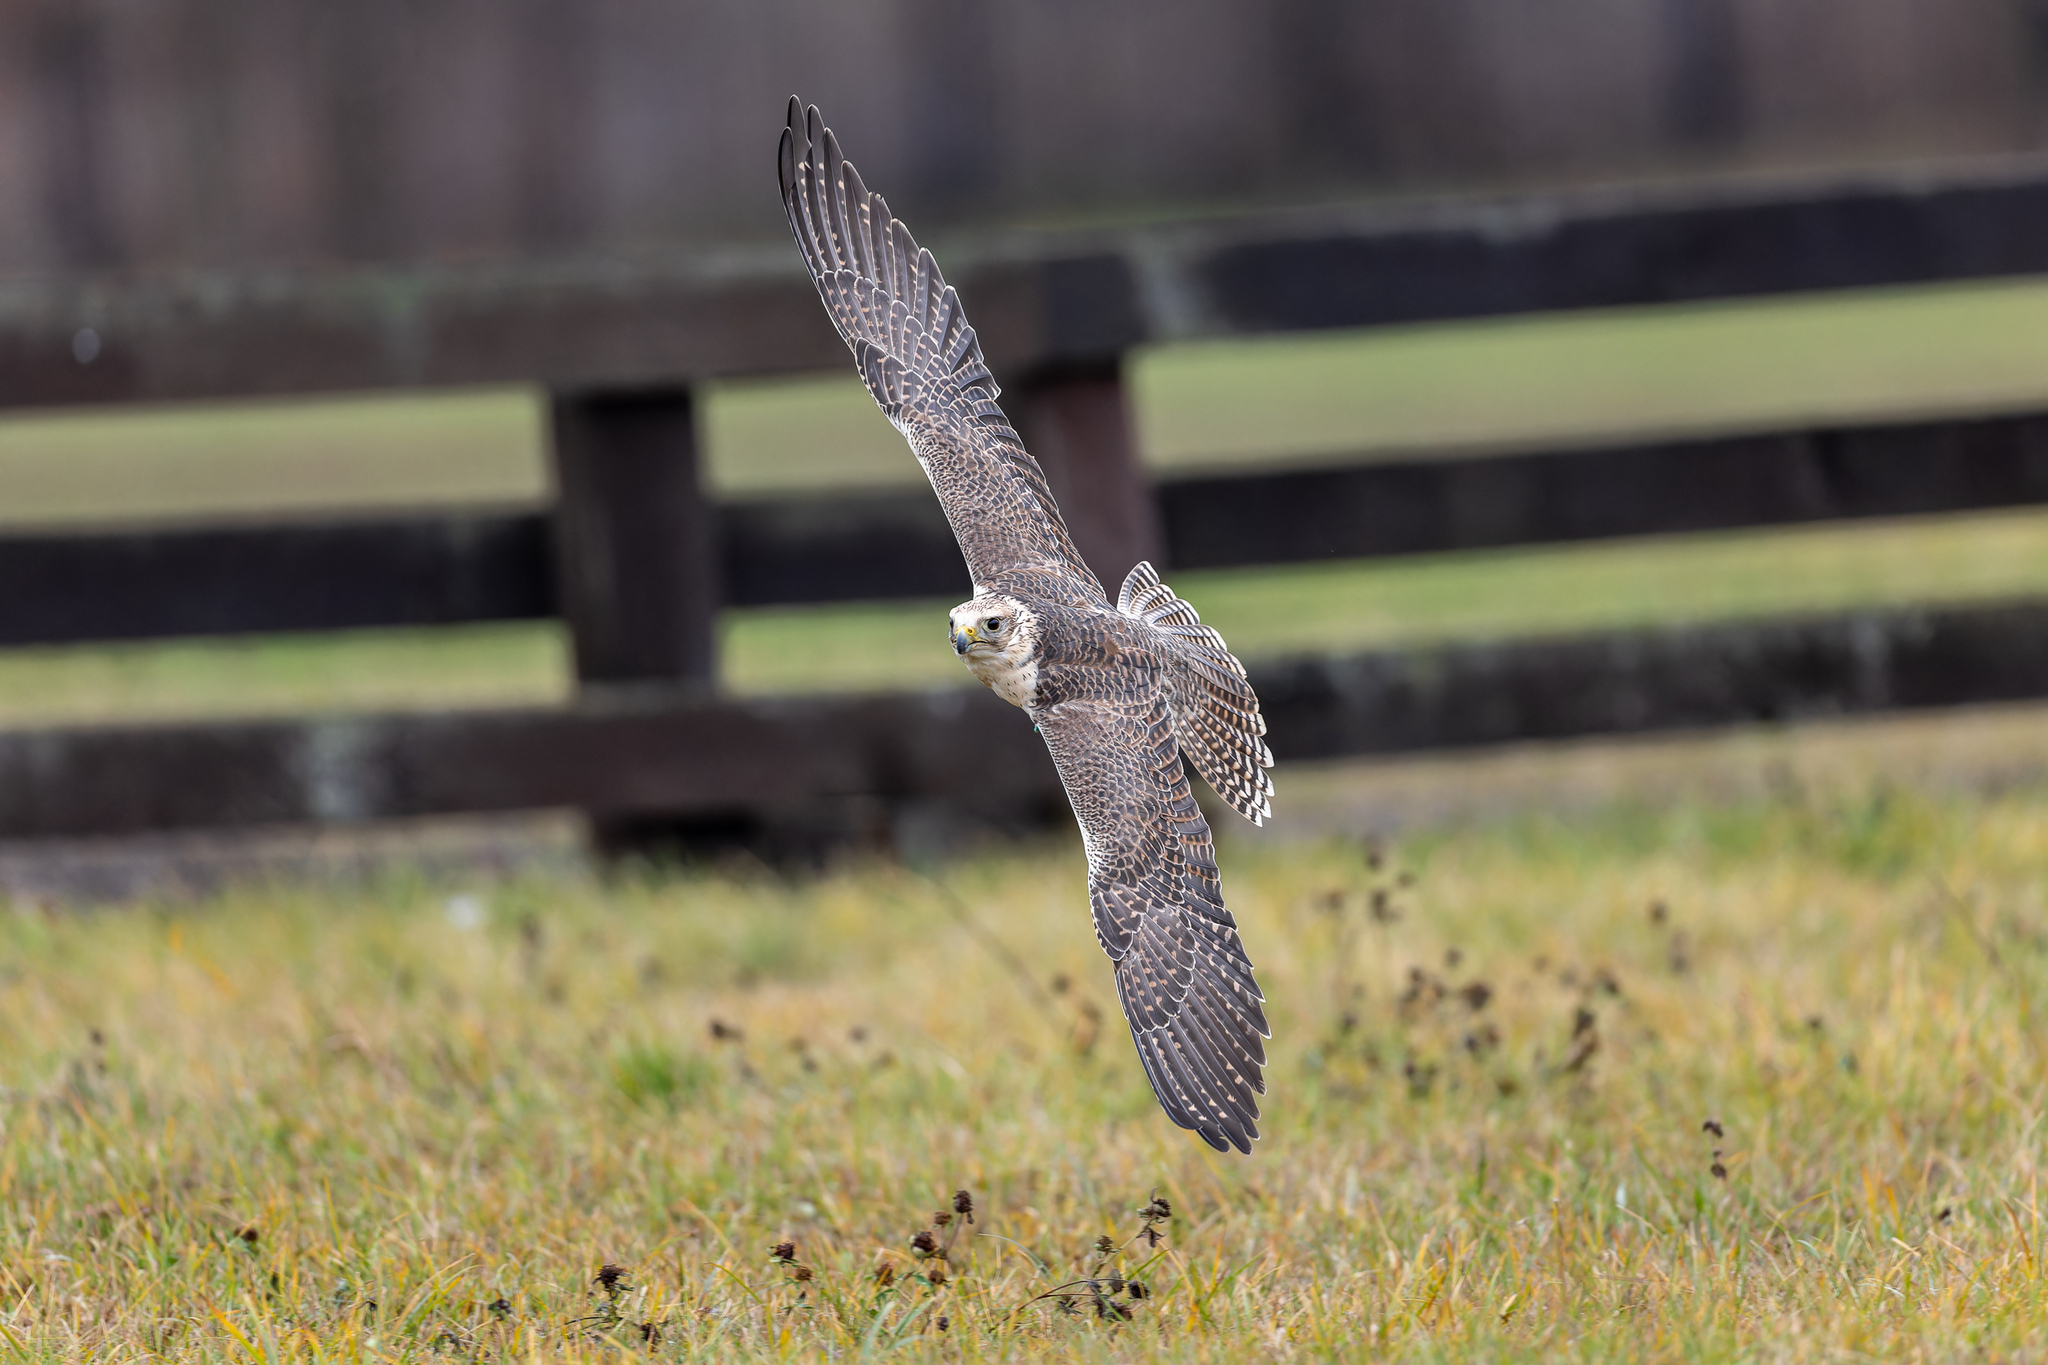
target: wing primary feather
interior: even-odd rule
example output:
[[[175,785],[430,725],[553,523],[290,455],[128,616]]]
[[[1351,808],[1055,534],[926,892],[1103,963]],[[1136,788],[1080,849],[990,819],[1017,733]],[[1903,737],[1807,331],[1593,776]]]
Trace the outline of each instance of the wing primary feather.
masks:
[[[935,265],[929,253],[920,248],[905,253],[904,259],[909,271],[909,279],[906,293],[911,313],[918,322],[921,337],[930,339],[927,344],[941,339],[933,331],[933,314],[931,292],[931,280]]]
[[[785,127],[778,146],[778,178],[785,206],[786,215],[791,217],[794,229],[794,212],[792,207],[796,185],[794,128]],[[799,238],[801,246],[801,232]]]
[[[843,199],[837,192],[843,158],[835,136],[828,127],[824,132],[817,176],[824,222],[831,251],[831,258],[835,269],[845,270],[853,268],[847,241],[849,231]]]
[[[1221,1063],[1215,1045],[1189,1010],[1183,1009],[1168,1027],[1186,1071],[1195,1082],[1205,1110],[1220,1123],[1234,1127],[1241,1131],[1256,1129],[1257,1106],[1238,1094],[1239,1086],[1234,1083]]]
[[[799,154],[794,138],[803,118],[797,101],[792,98],[790,126],[785,129],[779,159],[786,213],[806,264],[814,276],[821,276],[825,270],[814,226],[808,142]]]
[[[1205,1062],[1198,1049],[1190,1045],[1185,1032],[1185,1020],[1183,1015],[1159,1034],[1161,1053],[1169,1058],[1188,1093],[1185,1109],[1199,1118],[1194,1126],[1203,1136],[1220,1135],[1231,1145],[1249,1152],[1249,1142],[1243,1130],[1243,1122],[1227,1103],[1219,1100],[1218,1093],[1221,1088],[1207,1072]]]
[[[1237,1064],[1244,1074],[1242,1084],[1255,1093],[1264,1093],[1263,1067],[1266,1061],[1262,1043],[1252,1031],[1242,1026],[1242,1021],[1217,1010],[1215,1001],[1204,998],[1197,1006],[1198,1020],[1224,1057]]]
[[[829,196],[824,175],[824,150],[814,134],[809,146],[805,176],[805,196],[813,242],[817,253],[816,267],[821,274],[830,275],[843,268],[834,246],[829,213]],[[809,116],[815,121],[817,112],[813,106]]]
[[[1163,1110],[1171,1121],[1184,1128],[1193,1129],[1197,1127],[1196,1117],[1187,1106],[1188,1089],[1159,1046],[1155,1035],[1148,1033],[1137,1040],[1137,1050],[1143,1067]]]
[[[1251,1085],[1238,1064],[1241,1055],[1196,992],[1176,1017],[1176,1026],[1181,1029],[1183,1040],[1203,1066],[1225,1101],[1249,1123],[1256,1123],[1258,1110]]]
[[[944,371],[950,374],[957,366],[961,357],[972,344],[972,337],[959,310],[956,292],[950,287],[940,288],[938,309],[944,328],[938,333],[942,340],[942,360]]]
[[[839,203],[846,217],[849,230],[847,236],[852,267],[857,275],[875,278],[881,275],[870,237],[870,223],[865,191],[857,171],[852,164],[841,161],[837,187]]]
[[[1175,1099],[1174,1106],[1168,1116],[1181,1126],[1194,1131],[1221,1152],[1231,1145],[1207,1113],[1197,1089],[1172,1041],[1162,1030],[1149,1035],[1147,1043],[1155,1061],[1156,1073],[1166,1080],[1166,1089],[1159,1093],[1171,1093]]]
[[[807,141],[802,183],[806,210],[816,254],[815,268],[819,273],[828,275],[838,269],[838,263],[831,249],[829,228],[826,220],[825,189],[823,181],[823,149],[817,135],[817,111],[813,105],[807,115]]]
[[[868,192],[865,199],[865,227],[870,257],[875,263],[875,272],[885,291],[894,294],[898,266],[891,237],[892,221],[886,202],[879,194]]]

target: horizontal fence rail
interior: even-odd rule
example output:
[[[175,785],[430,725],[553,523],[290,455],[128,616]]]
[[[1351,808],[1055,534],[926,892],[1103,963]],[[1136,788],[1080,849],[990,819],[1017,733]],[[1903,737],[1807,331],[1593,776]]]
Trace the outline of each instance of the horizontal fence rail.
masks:
[[[0,732],[0,839],[573,807],[606,822],[790,822],[930,802],[997,821],[1041,819],[1065,805],[1029,722],[982,691],[748,702],[715,699],[717,612],[731,606],[966,594],[966,573],[936,503],[924,489],[714,502],[699,479],[696,427],[702,379],[844,368],[848,359],[790,249],[780,246],[676,257],[0,282],[0,408],[504,383],[546,386],[556,504],[287,524],[0,535],[0,645],[557,618],[572,640],[580,696],[561,709]],[[1185,570],[2048,504],[2048,413],[1854,426],[1599,449],[1403,460],[1148,481],[1135,456],[1120,367],[1132,346],[1203,338],[2048,273],[2048,162],[2030,159],[1970,169],[1380,206],[991,240],[941,252],[1084,558],[1110,584],[1140,557]],[[2048,602],[2020,602],[1441,647],[1262,665],[1254,671],[1279,757],[1318,758],[2048,697]]]
[[[1456,550],[1866,517],[1900,516],[2048,503],[2048,413],[2003,418],[1851,427],[1546,454],[1392,462],[1342,468],[1166,480],[1157,489],[1168,566],[1209,568]],[[547,618],[558,614],[549,522],[545,512],[411,516],[348,523],[0,537],[0,581],[20,588],[0,597],[0,645]],[[936,500],[923,490],[733,502],[717,509],[723,602],[743,606],[966,594],[965,568]]]
[[[945,245],[940,253],[1000,377],[1108,359],[1145,342],[2048,273],[2048,165],[2029,159],[1959,171],[1859,174],[1818,182],[1639,187],[1311,212]],[[844,368],[847,357],[786,243],[717,253],[264,274],[190,273],[141,279],[20,280],[0,285],[0,407],[523,382],[559,388],[634,388],[725,376]]]
[[[651,813],[682,819],[808,817],[823,801],[934,802],[993,821],[1039,818],[1064,806],[1054,771],[1027,718],[979,688],[910,695],[742,703],[639,696],[541,710],[0,733],[0,839],[577,807],[602,818]],[[1664,628],[1606,635],[1445,646],[1259,665],[1252,670],[1277,757],[1288,761],[1822,717],[2024,699],[2048,694],[2048,603],[2027,601]]]
[[[553,616],[556,612],[549,527],[538,514],[457,513],[325,523],[0,536],[0,582],[11,586],[0,600],[0,645],[17,646],[161,637],[434,625]]]

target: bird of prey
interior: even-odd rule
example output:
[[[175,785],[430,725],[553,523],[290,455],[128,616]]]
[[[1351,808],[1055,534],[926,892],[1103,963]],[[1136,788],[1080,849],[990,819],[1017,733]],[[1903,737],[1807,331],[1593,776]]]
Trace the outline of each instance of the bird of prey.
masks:
[[[999,391],[955,292],[880,195],[869,192],[815,109],[792,99],[779,150],[779,179],[788,220],[823,302],[877,405],[905,437],[934,488],[971,574],[974,596],[950,612],[950,641],[972,674],[1032,718],[1049,749],[1082,831],[1094,932],[1114,964],[1117,988],[1143,1067],[1167,1116],[1217,1149],[1247,1152],[1256,1137],[1267,1025],[1250,961],[1223,900],[1211,832],[1194,799],[1184,757],[1234,810],[1258,825],[1270,812],[1272,761],[1256,696],[1223,640],[1143,562],[1131,571],[1113,604],[1078,553],[1038,465],[996,404]]]

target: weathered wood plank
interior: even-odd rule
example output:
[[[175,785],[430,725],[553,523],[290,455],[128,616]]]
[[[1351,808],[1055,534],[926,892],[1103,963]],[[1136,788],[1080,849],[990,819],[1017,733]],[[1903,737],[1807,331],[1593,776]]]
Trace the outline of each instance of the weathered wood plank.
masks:
[[[475,512],[371,518],[326,523],[8,535],[0,540],[0,647],[175,636],[445,624],[553,616],[556,609],[547,523],[534,513]]]
[[[1870,712],[2020,700],[2048,696],[2048,603],[2029,601],[1948,608],[1876,610],[1820,617],[1670,628],[1547,640],[1506,641],[1273,664],[1253,670],[1273,748],[1280,760],[1398,752],[1749,723],[1777,723]]]
[[[970,577],[939,503],[927,487],[898,491],[738,501],[721,507],[721,534],[728,604],[746,606],[933,596],[964,600],[972,594]]]
[[[2048,503],[2048,414],[1971,420],[1876,425],[1538,454],[1379,463],[1288,473],[1235,475],[1165,482],[1158,490],[1171,558],[1177,567],[1213,567],[1418,553],[1860,518],[1918,515]]]
[[[1918,174],[1869,172],[1812,180],[1604,189],[1525,197],[1395,204],[936,244],[1000,378],[1013,382],[1050,367],[1107,362],[1141,342],[2048,272],[2048,171],[2037,158]],[[746,250],[539,262],[441,264],[300,273],[192,272],[146,278],[81,276],[0,284],[0,407],[523,382],[556,388],[643,388],[716,376],[845,369],[846,356],[789,247],[772,244]]]
[[[0,839],[574,807],[598,816],[710,817],[791,807],[830,798],[944,802],[950,809],[1002,818],[1060,807],[1055,775],[1026,717],[977,688],[917,695],[743,704],[678,696],[599,700],[560,710],[0,733]],[[2030,601],[1443,647],[1264,665],[1252,670],[1281,760],[1320,758],[2017,700],[2048,696],[2048,602]]]
[[[846,795],[939,798],[995,814],[1043,798],[1055,778],[1027,718],[986,693],[957,691],[913,696],[747,704],[648,694],[595,699],[562,709],[0,733],[0,839],[390,818],[442,813],[578,807],[598,818],[638,814],[717,816]]]
[[[1677,303],[1745,296],[1982,278],[2048,270],[2048,179],[1950,180],[1933,175],[1875,177],[1832,184],[1782,185],[1770,195],[1740,188],[1604,192],[1449,208],[1408,224],[1343,221],[1285,238],[1219,243],[1194,259],[1192,283],[1209,304],[1211,328],[1235,332],[1323,329],[1572,309]]]
[[[1382,463],[1345,468],[1165,481],[1157,490],[1168,563],[1186,569],[1471,549],[1611,537],[2048,504],[2048,414],[1965,421],[1899,424],[1572,452]],[[550,617],[558,613],[552,534],[542,513],[453,513],[328,525],[0,536],[0,645]],[[748,606],[911,597],[965,598],[968,578],[936,500],[922,487],[893,492],[745,501],[716,506],[718,569],[726,605]]]
[[[282,394],[533,382],[557,390],[627,390],[679,385],[715,376],[843,370],[851,363],[792,247],[682,259],[392,267],[305,274],[194,273],[146,279],[61,278],[0,283],[0,407],[228,398]],[[1144,339],[1133,284],[1123,258],[1078,246],[1039,258],[964,263],[951,277],[962,285],[987,355],[1008,374],[1041,364],[1101,361]]]

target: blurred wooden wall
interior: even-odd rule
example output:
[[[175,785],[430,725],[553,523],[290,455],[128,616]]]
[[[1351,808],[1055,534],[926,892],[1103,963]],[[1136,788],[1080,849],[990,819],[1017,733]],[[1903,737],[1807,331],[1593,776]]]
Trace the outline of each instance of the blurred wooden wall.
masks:
[[[0,4],[0,272],[548,253],[759,237],[781,231],[770,163],[783,101],[792,90],[822,104],[868,175],[926,233],[949,224],[1221,207],[1347,193],[2007,151],[2041,146],[2048,133],[2048,0],[926,0],[7,0]]]

